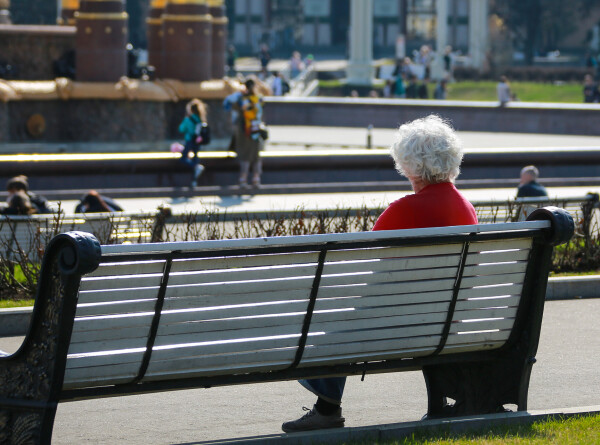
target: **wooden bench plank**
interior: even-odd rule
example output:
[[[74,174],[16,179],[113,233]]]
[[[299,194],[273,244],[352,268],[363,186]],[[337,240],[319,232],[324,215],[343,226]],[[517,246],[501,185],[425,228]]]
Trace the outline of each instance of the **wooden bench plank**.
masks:
[[[323,274],[350,273],[368,271],[376,272],[425,269],[453,267],[457,268],[460,260],[460,255],[441,255],[439,256],[416,257],[406,258],[386,258],[370,260],[352,260],[335,262],[325,261]]]
[[[158,294],[159,286],[153,286],[148,288],[126,289],[87,291],[80,291],[78,297],[78,302],[84,304],[103,303],[117,301],[140,300],[151,299],[156,298]]]
[[[318,257],[318,252],[305,252],[301,253],[264,254],[260,255],[229,256],[213,258],[199,259],[177,259],[172,262],[171,272],[196,271],[207,271],[211,270],[259,267],[265,267],[294,264],[305,265],[316,264]]]
[[[286,279],[306,277],[314,278],[316,270],[316,264],[307,266],[290,265],[271,267],[251,268],[241,269],[221,270],[206,272],[187,272],[171,273],[169,277],[169,286],[217,283],[221,283],[226,284],[247,281],[267,281],[279,279]]]
[[[90,277],[91,278],[116,276],[163,273],[165,262],[164,260],[152,260],[150,261],[129,262],[109,263],[101,263],[95,271],[85,276],[86,278]]]

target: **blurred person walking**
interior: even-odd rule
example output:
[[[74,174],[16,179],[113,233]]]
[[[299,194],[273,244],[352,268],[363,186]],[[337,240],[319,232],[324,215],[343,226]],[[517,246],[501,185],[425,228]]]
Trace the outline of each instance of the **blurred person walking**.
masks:
[[[502,75],[496,87],[498,100],[501,107],[505,106],[511,99],[511,95],[510,86],[507,77],[504,75]]]
[[[600,102],[600,92],[598,89],[598,83],[594,82],[593,78],[590,74],[586,74],[584,78],[584,85],[583,89],[584,103],[596,103]]]
[[[200,145],[206,144],[210,142],[210,135],[208,126],[206,122],[207,116],[206,107],[204,103],[198,99],[192,99],[186,106],[186,115],[179,127],[179,132],[183,134],[185,138],[185,142],[180,161],[191,167],[193,175],[191,186],[195,187],[199,178],[205,169],[203,165],[199,163],[198,152]],[[190,160],[189,154],[192,152],[193,156]]]
[[[304,63],[302,60],[300,52],[294,51],[291,58],[289,63],[290,71],[290,75],[293,80],[303,71],[304,67]]]
[[[236,127],[235,144],[235,148],[240,166],[239,184],[241,188],[248,188],[248,174],[252,171],[252,185],[259,188],[261,184],[262,164],[260,157],[260,151],[263,149],[266,138],[266,129],[262,123],[263,107],[263,103],[262,96],[255,91],[255,81],[249,78],[245,83],[245,91],[235,106],[240,114],[240,119]]]

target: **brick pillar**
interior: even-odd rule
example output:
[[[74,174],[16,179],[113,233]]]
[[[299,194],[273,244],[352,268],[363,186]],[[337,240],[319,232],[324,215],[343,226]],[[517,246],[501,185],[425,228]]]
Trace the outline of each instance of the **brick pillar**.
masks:
[[[148,64],[154,66],[156,77],[162,77],[163,39],[163,23],[162,16],[164,12],[167,0],[152,0],[150,8],[149,16],[146,20],[147,24],[148,58]]]
[[[163,17],[163,35],[164,63],[162,67],[162,77],[191,82],[209,80],[212,76],[211,68],[212,62],[212,18],[209,13],[207,0],[168,0]]]
[[[12,23],[11,19],[10,10],[10,0],[0,0],[0,24],[10,24]]]
[[[128,16],[124,9],[124,4],[122,0],[109,1],[103,0],[82,0],[79,11],[75,14],[77,28],[76,39],[76,80],[83,81],[114,82],[127,75],[127,52],[126,47],[128,36]]]
[[[224,0],[209,0],[209,11],[212,17],[212,57],[211,70],[213,79],[219,79],[224,77],[225,73],[227,34],[227,29],[228,21],[225,10]]]
[[[74,26],[76,22],[75,18],[75,14],[79,8],[79,0],[61,0],[60,15],[58,19],[58,24],[63,25]]]

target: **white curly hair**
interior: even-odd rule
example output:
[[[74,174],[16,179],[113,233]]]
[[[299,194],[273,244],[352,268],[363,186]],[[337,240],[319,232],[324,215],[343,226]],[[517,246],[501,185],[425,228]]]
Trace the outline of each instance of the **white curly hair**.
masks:
[[[418,119],[400,126],[396,134],[395,142],[391,145],[391,154],[395,162],[396,168],[399,173],[407,177],[417,177],[431,184],[454,181],[460,172],[460,166],[463,157],[462,144],[450,124],[437,115],[432,114],[424,118]]]

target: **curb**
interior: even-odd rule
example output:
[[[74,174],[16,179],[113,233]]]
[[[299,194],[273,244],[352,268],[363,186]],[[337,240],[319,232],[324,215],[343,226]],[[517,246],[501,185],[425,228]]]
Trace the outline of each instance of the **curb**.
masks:
[[[380,441],[387,441],[396,440],[408,437],[417,432],[430,432],[434,433],[439,430],[455,433],[488,428],[507,424],[516,425],[528,425],[535,422],[559,418],[567,418],[600,414],[600,405],[595,406],[533,411],[525,411],[461,417],[449,419],[441,419],[360,427],[354,427],[298,433],[250,437],[201,442],[195,442],[199,445],[252,444],[265,444],[306,445],[344,443],[352,442],[357,443],[376,443]]]
[[[590,275],[592,276],[570,277],[555,277],[549,278],[547,287],[546,300],[560,300],[573,299],[596,298],[600,297],[600,275]],[[0,336],[20,336],[26,334],[33,307],[18,308],[0,309]]]

